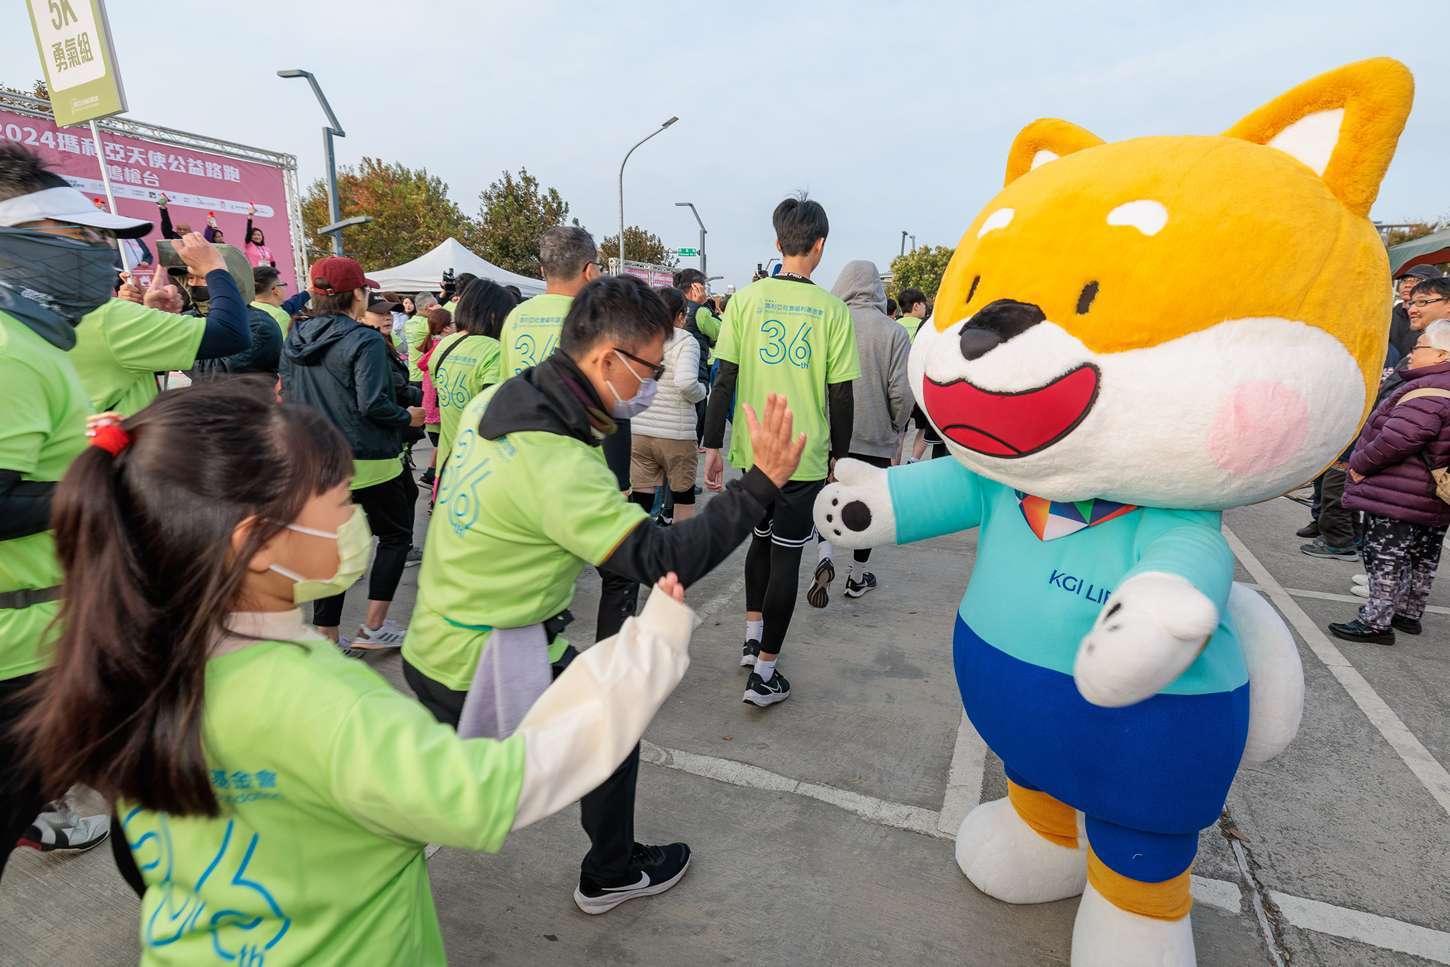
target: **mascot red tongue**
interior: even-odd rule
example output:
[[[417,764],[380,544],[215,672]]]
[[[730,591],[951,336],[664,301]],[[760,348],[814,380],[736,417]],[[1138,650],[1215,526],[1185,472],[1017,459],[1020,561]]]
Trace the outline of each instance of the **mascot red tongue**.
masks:
[[[817,528],[839,546],[868,547],[979,529],[972,574],[952,624],[952,663],[970,723],[1004,764],[1009,795],[973,809],[956,835],[956,862],[977,889],[1003,902],[1038,903],[1081,895],[1070,947],[1073,967],[1188,967],[1195,963],[1189,878],[1201,830],[1218,820],[1240,761],[1265,762],[1288,745],[1299,725],[1304,687],[1296,646],[1279,616],[1254,590],[1233,583],[1235,563],[1221,528],[1221,510],[1275,497],[1316,476],[1353,439],[1373,400],[1387,343],[1389,277],[1386,253],[1368,215],[1411,105],[1413,80],[1396,60],[1376,59],[1348,65],[1298,86],[1216,136],[1148,137],[1110,144],[1066,121],[1038,120],[1021,131],[1008,154],[1006,185],[969,224],[937,291],[934,315],[914,336],[909,376],[951,456],[883,470],[843,459],[815,505]]]

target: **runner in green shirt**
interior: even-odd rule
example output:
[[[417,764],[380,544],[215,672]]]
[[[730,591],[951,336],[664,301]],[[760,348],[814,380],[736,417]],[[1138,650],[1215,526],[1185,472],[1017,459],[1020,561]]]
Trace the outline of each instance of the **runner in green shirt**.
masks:
[[[531,628],[557,669],[579,654],[560,636],[580,571],[589,564],[633,584],[650,583],[669,570],[690,586],[732,552],[769,508],[807,443],[793,436],[789,411],[779,396],[764,401],[762,424],[746,409],[737,423],[740,433],[753,436],[756,465],[688,521],[661,529],[623,495],[600,450],[601,441],[615,430],[614,418],[629,415],[649,396],[673,322],[658,296],[631,276],[597,279],[579,291],[563,323],[558,353],[474,398],[464,410],[441,484],[427,540],[411,634],[404,645],[404,678],[439,720],[458,723],[469,687],[496,680],[508,652],[493,652],[496,633]],[[582,801],[581,821],[592,842],[574,897],[585,913],[604,913],[627,899],[664,892],[683,876],[691,855],[685,844],[639,847],[632,838],[637,757],[632,755],[611,778]],[[601,614],[600,637],[610,635],[627,614]]]
[[[417,365],[418,361],[426,350],[429,330],[428,314],[431,309],[439,307],[437,300],[431,293],[419,292],[414,299],[415,312],[404,325],[404,337],[406,344],[408,368],[408,381],[421,389],[422,374]]]
[[[715,354],[720,366],[708,405],[704,434],[706,487],[721,489],[725,465],[720,452],[728,412],[734,407],[734,425],[738,427],[743,405],[759,405],[771,392],[786,396],[810,444],[772,512],[759,522],[745,563],[746,633],[741,662],[752,667],[743,700],[762,707],[786,700],[791,686],[775,667],[796,605],[802,549],[815,539],[813,504],[836,459],[849,453],[853,419],[852,381],[861,376],[851,312],[839,298],[812,283],[810,276],[820,263],[830,224],[820,203],[803,198],[788,198],[775,208],[773,221],[783,264],[779,275],[757,281],[734,295],[727,306]],[[729,460],[737,469],[749,466],[753,459],[750,435],[733,432]]]
[[[580,659],[541,695],[515,732],[503,739],[462,739],[365,664],[348,660],[308,629],[297,604],[355,581],[366,567],[370,539],[347,489],[350,449],[322,415],[309,407],[276,406],[266,392],[224,381],[168,396],[125,422],[107,425],[74,464],[57,492],[58,546],[71,596],[54,675],[22,729],[47,781],[76,777],[115,801],[130,854],[117,857],[125,877],[142,892],[139,921],[142,964],[442,964],[446,960],[426,869],[427,842],[495,852],[510,831],[542,819],[589,791],[624,759],[688,665],[687,646],[694,621],[677,580],[665,579],[639,619]],[[151,566],[144,576],[126,563],[144,555]]]
[[[484,389],[501,381],[501,350],[498,338],[504,320],[515,304],[513,297],[503,288],[488,280],[476,280],[460,300],[454,319],[459,331],[445,338],[434,351],[432,359],[440,422],[437,447],[440,474],[452,447],[463,409]]]
[[[265,312],[276,321],[285,337],[291,325],[292,317],[303,309],[309,300],[309,294],[305,288],[297,294],[288,298],[285,291],[286,284],[275,267],[263,264],[253,269],[255,296],[251,305]]]
[[[912,287],[901,290],[899,304],[901,315],[897,321],[906,328],[913,341],[920,326],[928,314],[928,307],[925,295],[920,289]]]
[[[507,379],[542,361],[552,353],[558,344],[560,331],[572,298],[590,281],[600,275],[597,248],[587,230],[574,226],[557,226],[546,231],[540,241],[540,261],[546,285],[545,292],[521,303],[508,315],[499,338],[502,346],[502,376]]]

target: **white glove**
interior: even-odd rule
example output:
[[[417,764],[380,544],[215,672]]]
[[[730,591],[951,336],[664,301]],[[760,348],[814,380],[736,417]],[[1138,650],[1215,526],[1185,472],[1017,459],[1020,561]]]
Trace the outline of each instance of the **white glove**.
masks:
[[[1078,690],[1089,703],[1105,707],[1121,707],[1147,699],[1172,682],[1195,660],[1218,625],[1219,614],[1213,603],[1182,576],[1158,572],[1144,572],[1127,579],[1107,601],[1091,632],[1081,642],[1075,659],[1074,676]]]
[[[813,509],[816,528],[827,541],[849,548],[866,548],[895,544],[897,530],[887,479],[887,471],[850,458],[837,460],[835,468],[836,482],[827,485],[817,498]]]
[[[525,741],[525,770],[512,829],[518,830],[552,814],[598,787],[619,765],[641,737],[656,711],[682,678],[689,664],[688,645],[698,620],[691,609],[656,588],[639,617],[627,620],[618,635],[582,652],[532,706],[516,731]]]

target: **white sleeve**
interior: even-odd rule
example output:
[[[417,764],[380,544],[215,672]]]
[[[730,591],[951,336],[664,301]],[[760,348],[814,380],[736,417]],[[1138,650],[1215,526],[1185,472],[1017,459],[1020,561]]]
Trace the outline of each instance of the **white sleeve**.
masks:
[[[581,653],[535,703],[515,733],[525,741],[524,775],[512,828],[516,830],[532,824],[582,797],[608,778],[636,744],[659,707],[681,679],[689,664],[688,645],[698,621],[693,611],[656,588],[639,617],[628,619],[619,634]]]
[[[681,391],[683,397],[687,403],[693,404],[706,398],[709,389],[698,378],[700,359],[699,342],[689,335],[677,358],[677,364],[674,376],[676,385]]]

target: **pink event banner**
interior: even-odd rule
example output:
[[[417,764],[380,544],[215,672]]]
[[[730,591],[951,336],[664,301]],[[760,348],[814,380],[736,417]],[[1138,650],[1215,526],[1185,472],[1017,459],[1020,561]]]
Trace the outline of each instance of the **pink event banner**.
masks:
[[[157,196],[167,194],[172,221],[200,232],[206,226],[208,213],[213,211],[227,243],[242,247],[249,203],[255,204],[254,226],[263,230],[266,243],[289,292],[297,291],[292,238],[287,213],[286,174],[282,168],[174,144],[102,131],[102,143],[119,213],[153,221],[156,225],[145,241],[154,254],[156,242],[161,239]],[[43,157],[77,189],[105,204],[105,194],[93,141],[87,128],[58,129],[53,121],[0,109],[0,140],[23,144]]]

